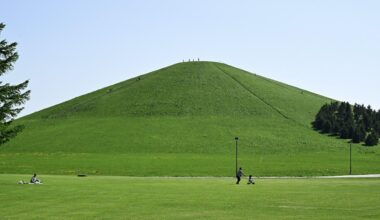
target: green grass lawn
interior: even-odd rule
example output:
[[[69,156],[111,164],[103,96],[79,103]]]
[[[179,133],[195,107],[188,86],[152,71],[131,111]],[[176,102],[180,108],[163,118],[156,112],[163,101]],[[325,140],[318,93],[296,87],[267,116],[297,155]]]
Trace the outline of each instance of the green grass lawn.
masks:
[[[233,176],[235,171],[235,158],[233,154],[229,155],[173,154],[105,154],[55,153],[49,154],[37,153],[11,153],[7,154],[0,154],[0,168],[1,173],[35,173],[74,175],[81,173],[93,175],[106,175],[147,176]],[[247,174],[253,174],[257,176],[295,176],[346,175],[349,171],[349,159],[348,154],[341,154],[337,153],[316,153],[293,154],[256,155],[249,157],[242,155],[239,159],[239,165],[242,166]],[[379,173],[378,160],[377,155],[363,157],[362,154],[355,151],[353,155],[353,174],[372,174]]]
[[[244,184],[235,185],[233,178],[195,178],[115,177],[100,176],[79,178],[72,176],[59,176],[41,175],[40,177],[45,183],[41,185],[17,185],[17,181],[21,179],[27,180],[31,176],[3,174],[0,178],[0,211],[2,219],[219,219],[380,219],[380,179],[257,179],[257,184],[253,186]]]
[[[309,128],[298,126],[290,126],[281,120],[276,127],[272,127],[273,120],[258,117],[250,118],[236,119],[225,117],[197,117],[181,118],[167,117],[151,118],[146,118],[66,119],[39,121],[29,123],[24,131],[7,145],[0,147],[0,173],[16,173],[75,174],[79,172],[102,175],[155,176],[233,176],[235,160],[235,147],[234,134],[239,134],[239,163],[246,171],[259,176],[304,176],[327,175],[342,175],[348,173],[349,157],[349,146],[345,141],[318,134]],[[380,147],[374,147],[370,148],[359,145],[354,145],[353,152],[353,170],[355,174],[380,173]]]

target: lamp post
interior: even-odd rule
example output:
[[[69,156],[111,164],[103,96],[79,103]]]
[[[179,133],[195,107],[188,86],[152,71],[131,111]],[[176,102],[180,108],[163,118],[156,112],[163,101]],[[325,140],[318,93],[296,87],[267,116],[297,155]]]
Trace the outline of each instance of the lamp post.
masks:
[[[237,174],[238,168],[238,143],[239,137],[235,137],[236,147],[236,163],[235,176]]]
[[[349,175],[353,174],[352,173],[352,141],[350,141],[350,165],[349,170],[350,168],[349,172]]]

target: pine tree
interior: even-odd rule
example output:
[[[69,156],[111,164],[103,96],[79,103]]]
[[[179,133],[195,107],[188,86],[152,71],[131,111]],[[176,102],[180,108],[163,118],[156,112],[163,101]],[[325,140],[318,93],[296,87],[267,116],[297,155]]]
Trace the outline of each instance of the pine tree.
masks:
[[[362,105],[355,104],[354,107],[353,112],[354,110],[354,117],[355,123],[359,123],[359,122],[363,121],[364,115],[366,111],[366,108]]]
[[[28,80],[22,83],[17,85],[11,85],[7,83],[0,82],[0,145],[8,141],[12,138],[16,136],[22,129],[22,125],[14,126],[13,127],[12,123],[14,119],[23,108],[19,106],[23,104],[29,99],[30,90],[24,91],[28,84]],[[5,40],[0,40],[0,76],[4,75],[8,71],[13,70],[13,64],[18,60],[18,54],[16,50],[17,43],[9,43]],[[0,23],[0,35],[5,26],[3,23]]]
[[[374,128],[374,129],[377,133],[378,134],[380,135],[380,109],[379,111],[375,113]]]
[[[365,140],[366,136],[366,132],[364,126],[360,124],[360,125],[357,126],[354,130],[352,139],[353,143],[359,143]]]
[[[340,129],[340,130],[339,134],[340,138],[345,139],[350,138],[350,129],[348,127],[344,126]]]
[[[323,126],[325,122],[324,118],[325,118],[326,111],[328,107],[328,104],[324,104],[319,111],[316,116],[314,121],[312,123],[314,129],[318,130],[322,130],[323,128]]]
[[[314,122],[312,122],[314,129],[319,130],[323,133],[328,133],[335,134],[339,133],[340,129],[339,122],[337,118],[337,111],[339,106],[339,102],[332,102],[331,104],[327,104],[323,105],[317,115]]]
[[[326,120],[327,121],[324,121],[322,129],[322,133],[330,133],[332,129],[333,126],[330,121]]]
[[[363,111],[363,120],[365,128],[366,131],[370,131],[373,126],[373,111],[370,105],[364,110],[366,111]]]
[[[340,103],[336,114],[337,120],[337,122],[340,128],[342,126],[345,124],[346,112],[346,104],[347,103],[344,102]]]
[[[344,103],[343,102],[344,108],[344,116],[342,120],[340,133],[340,137],[345,139],[348,138],[352,138],[353,133],[354,129],[354,118],[351,106],[348,102]]]

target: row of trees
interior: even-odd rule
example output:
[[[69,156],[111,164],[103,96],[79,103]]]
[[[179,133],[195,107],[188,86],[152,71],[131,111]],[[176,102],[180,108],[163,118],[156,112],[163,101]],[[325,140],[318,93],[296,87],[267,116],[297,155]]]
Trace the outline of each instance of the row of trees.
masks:
[[[315,129],[320,131],[323,133],[328,133],[334,135],[338,135],[344,139],[351,139],[355,144],[364,141],[367,146],[373,146],[378,144],[380,131],[380,110],[376,111],[371,108],[371,106],[366,107],[362,105],[355,104],[354,107],[347,102],[332,102],[332,103],[323,105],[315,118],[315,120],[312,124]]]

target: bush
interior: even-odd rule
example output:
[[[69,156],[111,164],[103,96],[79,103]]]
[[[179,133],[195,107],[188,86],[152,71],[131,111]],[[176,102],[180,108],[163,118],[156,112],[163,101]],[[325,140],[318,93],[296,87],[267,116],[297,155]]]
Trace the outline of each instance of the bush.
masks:
[[[377,133],[375,132],[371,132],[368,136],[365,141],[365,144],[368,146],[374,146],[378,144],[379,142],[379,137]]]

